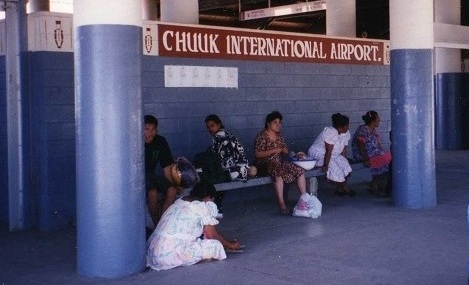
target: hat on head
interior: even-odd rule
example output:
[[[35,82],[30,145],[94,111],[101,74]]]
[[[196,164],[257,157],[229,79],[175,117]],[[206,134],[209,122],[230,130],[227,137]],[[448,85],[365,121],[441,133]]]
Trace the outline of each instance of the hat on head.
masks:
[[[191,188],[199,181],[199,177],[197,172],[195,168],[192,164],[187,158],[183,157],[178,157],[173,165],[171,165],[171,177],[176,186],[179,186],[185,188]]]

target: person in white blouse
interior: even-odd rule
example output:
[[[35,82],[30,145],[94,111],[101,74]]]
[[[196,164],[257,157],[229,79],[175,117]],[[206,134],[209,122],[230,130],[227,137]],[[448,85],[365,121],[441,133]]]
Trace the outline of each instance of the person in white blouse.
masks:
[[[347,116],[337,113],[332,115],[332,127],[325,127],[313,143],[308,150],[308,156],[312,159],[317,160],[316,166],[321,166],[322,171],[326,172],[326,179],[337,186],[336,194],[340,196],[348,196],[352,197],[356,195],[356,192],[348,188],[347,183],[347,179],[350,175],[352,170],[347,158],[346,157],[346,148],[351,137],[349,130],[349,119]]]

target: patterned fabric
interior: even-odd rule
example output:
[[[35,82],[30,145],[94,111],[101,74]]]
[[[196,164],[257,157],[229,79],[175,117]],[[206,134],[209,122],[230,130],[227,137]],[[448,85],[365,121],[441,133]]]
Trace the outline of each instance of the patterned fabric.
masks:
[[[333,145],[333,147],[326,176],[329,180],[337,182],[344,182],[346,177],[351,173],[352,169],[347,159],[342,154],[350,139],[350,134],[348,131],[340,135],[334,127],[325,127],[313,143],[308,150],[308,156],[317,161],[316,166],[324,166],[324,159],[326,152],[325,143]]]
[[[205,259],[213,259],[222,260],[226,258],[226,254],[222,245],[218,240],[210,239],[200,239],[205,225],[217,225],[218,221],[215,217],[218,213],[217,207],[213,202],[185,201],[179,198],[163,215],[155,230],[147,242],[147,265],[153,269],[158,270],[165,270],[180,266],[186,266],[194,264]]]
[[[358,146],[358,140],[364,141],[365,145],[365,151],[369,159],[376,156],[389,156],[390,154],[384,151],[381,145],[381,137],[379,133],[375,130],[372,132],[368,126],[364,124],[358,127],[353,137],[352,146],[354,160],[361,161],[362,159]],[[370,169],[372,175],[379,175],[384,173],[389,170],[389,163],[383,166],[378,168],[373,168],[373,164]]]
[[[247,180],[248,176],[248,172],[249,166],[243,147],[236,137],[232,134],[228,132],[221,128],[213,137],[213,142],[212,149],[217,155],[221,161],[222,167],[225,170],[229,171],[232,179]]]
[[[283,161],[281,154],[275,154],[275,155],[257,160],[257,166],[260,172],[266,171],[268,175],[269,175],[274,179],[277,177],[281,177],[285,183],[290,183],[295,181],[304,173],[304,169],[288,161]],[[277,139],[274,141],[270,140],[266,130],[262,130],[264,131],[259,132],[255,140],[255,151],[266,151],[285,146],[284,139],[281,134],[277,134]]]

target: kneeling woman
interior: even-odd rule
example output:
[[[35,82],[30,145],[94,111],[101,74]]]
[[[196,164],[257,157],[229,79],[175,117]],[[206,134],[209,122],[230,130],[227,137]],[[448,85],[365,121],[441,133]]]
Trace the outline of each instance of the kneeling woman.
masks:
[[[346,184],[348,176],[349,176],[352,170],[346,156],[346,147],[350,139],[349,126],[349,118],[339,113],[337,113],[332,115],[332,123],[333,127],[325,127],[308,150],[308,156],[316,160],[318,166],[322,166],[322,169],[326,174],[327,179],[338,187],[336,194],[340,196],[354,196],[356,193],[348,188]]]
[[[213,185],[202,182],[198,182],[189,195],[178,200],[165,211],[157,227],[147,242],[148,249],[147,254],[147,265],[153,269],[158,270],[165,270],[180,266],[186,266],[194,264],[200,261],[213,259],[222,260],[226,258],[225,248],[233,250],[239,249],[240,245],[238,241],[227,241],[217,230],[215,226],[219,223],[215,217],[218,213],[217,207],[213,202],[216,191]]]

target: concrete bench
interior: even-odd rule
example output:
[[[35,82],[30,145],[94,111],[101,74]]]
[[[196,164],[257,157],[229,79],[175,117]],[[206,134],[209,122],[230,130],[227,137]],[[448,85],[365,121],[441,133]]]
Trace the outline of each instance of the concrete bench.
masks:
[[[214,185],[217,191],[226,191],[243,188],[258,186],[268,185],[274,183],[270,176],[263,176],[261,177],[257,177],[251,178],[244,182],[242,181],[232,181],[216,184]],[[317,196],[318,184],[317,177],[326,175],[321,171],[320,167],[316,167],[311,170],[305,171],[305,175],[307,188],[307,191]],[[356,171],[365,168],[365,165],[362,163],[351,163],[352,171]]]

